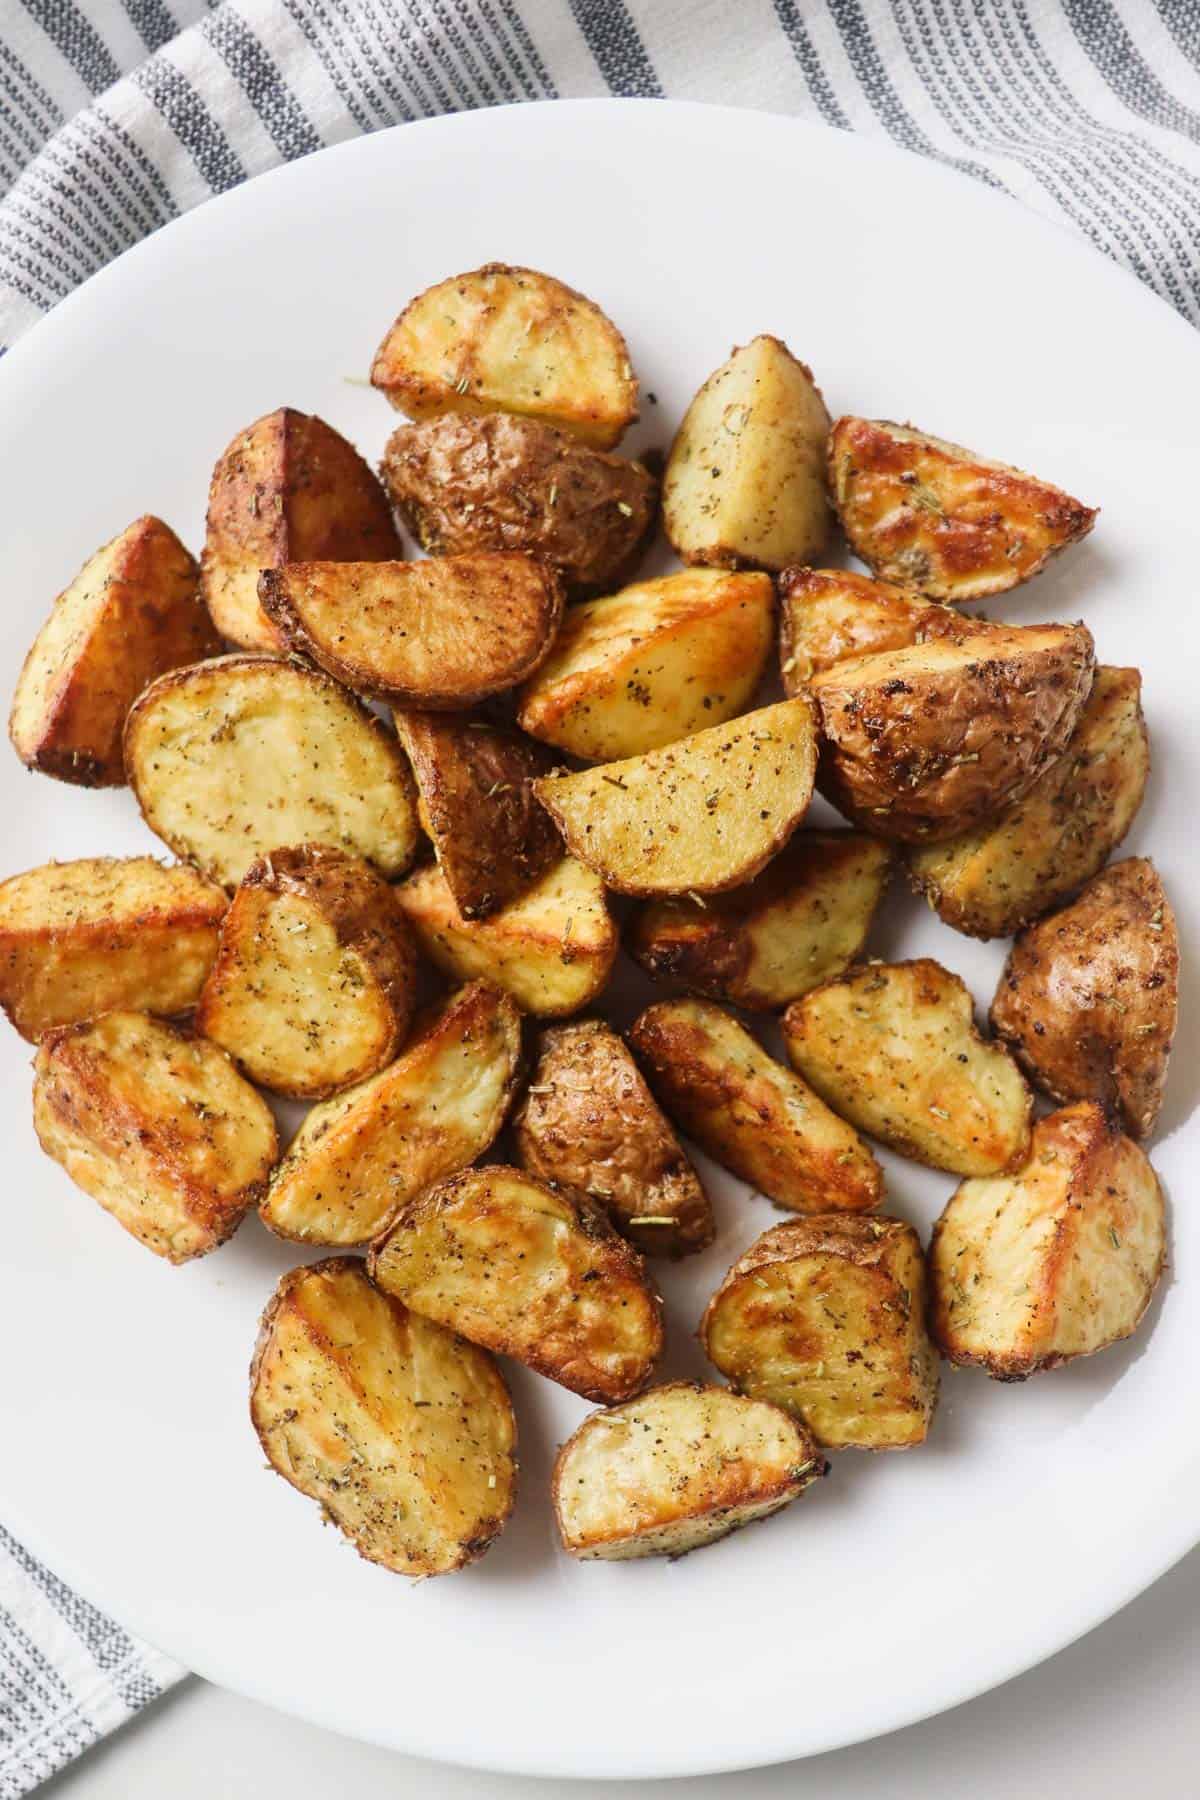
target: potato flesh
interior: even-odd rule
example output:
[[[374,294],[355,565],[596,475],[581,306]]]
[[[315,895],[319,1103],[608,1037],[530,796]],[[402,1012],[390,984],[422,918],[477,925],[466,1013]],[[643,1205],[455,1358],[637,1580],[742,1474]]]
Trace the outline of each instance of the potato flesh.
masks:
[[[933,637],[966,638],[977,626],[948,607],[936,604],[909,588],[874,580],[846,570],[826,570],[801,567],[784,571],[780,579],[780,660],[785,691],[790,695],[805,691],[810,678],[846,659],[900,649]]]

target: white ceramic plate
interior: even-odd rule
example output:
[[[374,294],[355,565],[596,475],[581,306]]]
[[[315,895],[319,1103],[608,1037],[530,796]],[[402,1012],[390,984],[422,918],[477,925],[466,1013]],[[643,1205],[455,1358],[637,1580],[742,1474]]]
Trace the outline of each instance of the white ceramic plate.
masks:
[[[1171,1276],[1133,1344],[1019,1387],[951,1373],[929,1446],[910,1456],[841,1456],[831,1478],[783,1517],[677,1564],[573,1566],[555,1551],[545,1484],[555,1446],[585,1411],[582,1401],[515,1370],[524,1478],[515,1521],[480,1566],[418,1586],[363,1564],[302,1497],[266,1471],[246,1417],[246,1370],[261,1305],[296,1253],[250,1221],[227,1248],[180,1271],[158,1264],[38,1154],[29,1120],[29,1049],[6,1031],[0,1044],[8,1273],[0,1316],[0,1511],[38,1554],[118,1618],[211,1679],[341,1731],[454,1762],[551,1775],[680,1775],[792,1758],[870,1736],[953,1704],[1043,1659],[1131,1598],[1200,1538],[1200,1339],[1190,1295],[1200,1243],[1196,1150],[1186,1124],[1196,1098],[1199,1012],[1189,983],[1166,1108],[1152,1153],[1175,1204]],[[405,299],[435,279],[495,257],[547,268],[598,299],[626,331],[649,403],[635,444],[665,444],[692,391],[737,341],[771,330],[813,365],[832,408],[906,419],[1038,471],[1104,509],[1096,534],[994,612],[1016,620],[1085,616],[1105,661],[1141,665],[1156,760],[1151,788],[1128,847],[1157,857],[1190,948],[1196,913],[1196,571],[1200,563],[1200,343],[1165,307],[1091,251],[960,176],[897,151],[771,117],[691,106],[597,102],[495,111],[405,127],[303,161],[212,202],[132,251],[59,308],[0,364],[0,663],[6,689],[52,597],[92,549],[143,510],[161,514],[198,549],[212,461],[237,428],[282,402],[319,412],[375,456],[394,416],[361,382],[379,337]],[[86,793],[27,774],[0,754],[5,870],[72,855],[151,848],[128,793]],[[691,1334],[705,1298],[733,1257],[778,1215],[714,1172],[721,1235],[711,1253],[663,1273],[671,1331],[668,1372],[701,1372]],[[1003,949],[970,943],[898,893],[872,949],[938,955],[989,1000]],[[888,1158],[891,1206],[926,1229],[951,1189],[951,1180]]]

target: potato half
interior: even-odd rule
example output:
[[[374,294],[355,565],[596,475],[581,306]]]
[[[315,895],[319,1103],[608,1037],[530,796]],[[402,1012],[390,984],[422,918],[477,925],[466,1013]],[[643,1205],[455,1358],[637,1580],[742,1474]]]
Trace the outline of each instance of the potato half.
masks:
[[[371,381],[397,408],[417,420],[441,415],[498,412],[530,416],[563,428],[601,450],[613,447],[636,416],[638,391],[624,338],[596,304],[552,277],[531,269],[494,263],[435,284],[411,301],[387,333],[373,361]]]
[[[669,1124],[655,1102],[627,1047],[609,1026],[598,1020],[586,1020],[548,1030],[543,1036],[538,1064],[514,1123],[518,1156],[523,1167],[539,1179],[581,1191],[603,1206],[617,1229],[644,1253],[676,1256],[705,1248],[715,1235],[712,1209],[705,1190]]]
[[[396,1061],[363,1083],[311,1109],[279,1165],[259,1210],[264,1223],[278,1235],[305,1243],[346,1247],[367,1243],[383,1230],[406,1204],[432,1184],[470,1164],[487,1149],[501,1130],[516,1090],[521,1050],[520,1016],[511,999],[480,982],[460,989],[429,1019]]]
[[[251,1367],[251,1420],[271,1467],[300,1492],[319,1502],[323,1517],[336,1523],[366,1560],[418,1578],[451,1572],[480,1557],[498,1535],[512,1510],[516,1480],[516,1425],[508,1390],[491,1356],[376,1290],[356,1258],[333,1258],[285,1273],[262,1319]]]
[[[1088,697],[1095,669],[1091,635],[1082,625],[1025,627],[985,626],[960,642],[942,639],[835,664],[810,682],[823,733],[822,788],[839,810],[877,835],[909,842],[937,841],[957,836],[1021,798],[1067,746]]]
[[[225,887],[236,887],[255,858],[284,847],[312,842],[361,856],[392,878],[410,866],[420,838],[412,776],[397,741],[352,694],[309,665],[235,653],[165,675],[145,690],[131,710],[126,726],[125,753],[130,782],[148,826],[175,851]]]
[[[233,438],[217,463],[210,487],[206,544],[201,563],[202,592],[215,625],[223,637],[242,648],[278,653],[284,640],[258,603],[259,572],[293,561],[386,561],[403,555],[384,490],[372,470],[345,438],[319,418],[285,407],[263,416]]]
[[[703,900],[679,896],[645,902],[635,913],[625,944],[631,955],[653,976],[676,980],[691,991],[752,1010],[776,1009],[844,971],[861,951],[889,877],[893,854],[882,842],[854,832],[801,830],[750,884]]]
[[[824,459],[830,418],[811,372],[778,338],[762,334],[738,349],[703,385],[691,403],[671,448],[663,483],[663,523],[672,546],[685,562],[779,570],[791,563],[811,561],[824,548],[832,524],[825,487]]]
[[[483,554],[412,562],[296,562],[262,572],[259,583],[260,601],[288,647],[310,658],[348,686],[401,703],[438,710],[460,710],[519,683],[540,664],[553,642],[562,614],[562,589],[554,571],[521,554]]]
[[[964,1175],[997,1173],[1018,1166],[1027,1154],[1032,1097],[1008,1050],[981,1037],[975,1025],[972,998],[962,979],[928,958],[896,964],[871,963],[809,993],[789,1007],[782,1020],[787,1053],[795,1068],[838,1114],[913,1160]]]
[[[709,893],[738,886],[752,879],[786,842],[808,809],[817,759],[814,714],[807,700],[800,698],[767,707],[644,755],[573,774],[541,778],[534,791],[555,820],[571,853],[596,871],[609,889],[635,895]]]
[[[586,1197],[542,1183],[514,1168],[491,1166],[466,1171],[412,1201],[370,1251],[371,1278],[410,1307],[492,1351],[508,1355],[587,1398],[603,1402],[626,1399],[643,1387],[662,1348],[661,1302],[649,1284],[639,1255],[614,1231],[602,1209]]]
[[[237,891],[222,926],[219,952],[204,987],[196,1015],[196,1028],[231,1054],[251,1080],[291,1098],[323,1098],[373,1074],[393,1059],[405,1039],[412,1016],[417,968],[416,950],[407,923],[388,883],[364,861],[324,847],[310,845],[277,851],[251,865]]]
[[[15,689],[9,723],[10,737],[20,759],[30,768],[80,786],[120,786],[126,779],[121,739],[128,710],[144,686],[161,673],[217,653],[221,645],[198,594],[198,566],[170,528],[158,518],[142,516],[92,556],[56,601],[27,655]]]
[[[1074,904],[1023,931],[1012,947],[991,1008],[992,1028],[1007,1042],[1035,1084],[1060,1103],[1091,1098],[1116,1110],[1130,1135],[1141,1138],[1151,1132],[1161,1107],[1177,1018],[1180,956],[1175,917],[1152,862],[1132,857],[1102,871],[1087,885]]]
[[[786,569],[777,581],[780,600],[780,658],[784,689],[790,696],[805,691],[811,678],[847,658],[878,654],[945,636],[959,642],[980,628],[977,622],[910,589],[839,569],[815,569],[803,566]]]
[[[93,1021],[54,1029],[42,1036],[34,1066],[34,1125],[42,1148],[140,1243],[175,1264],[202,1255],[226,1241],[258,1198],[279,1151],[271,1110],[218,1047],[138,1012],[112,1011]]]
[[[34,1042],[49,1028],[74,1024],[108,1011],[128,1009],[168,1016],[189,1011],[195,1004],[217,950],[220,926],[228,903],[224,892],[185,865],[164,866],[151,857],[97,857],[36,868],[0,882],[0,1003],[21,1035]]]
[[[589,1415],[559,1451],[551,1482],[556,1518],[564,1550],[578,1559],[624,1560],[655,1555],[680,1556],[780,1511],[828,1469],[806,1430],[780,1409],[708,1384],[677,1382],[649,1390],[633,1401]]]
[[[936,1223],[930,1247],[931,1328],[944,1353],[955,1363],[982,1365],[995,1379],[1017,1380],[1103,1348],[1132,1334],[1147,1309],[1165,1261],[1165,1206],[1158,1180],[1143,1152],[1109,1122],[1100,1106],[1087,1100],[1046,1117],[1036,1124],[1028,1163],[1008,1177],[964,1181]]]
[[[1097,514],[1064,491],[1008,465],[985,459],[961,446],[890,421],[843,417],[836,422],[829,437],[829,484],[843,529],[854,551],[878,577],[915,586],[931,597],[959,603],[1005,592],[1036,575],[1052,556],[1091,531]]]
[[[617,594],[571,607],[547,660],[520,692],[518,720],[528,733],[587,761],[609,761],[642,754],[738,715],[752,698],[769,656],[775,602],[770,579],[763,573],[692,569],[628,587]]]
[[[682,999],[657,1003],[644,1011],[630,1030],[630,1042],[666,1112],[711,1156],[781,1206],[801,1212],[862,1211],[878,1206],[883,1194],[883,1174],[867,1145],[795,1074],[769,1056],[735,1017],[707,1001]]]
[[[919,1240],[911,1225],[892,1218],[862,1218],[834,1215],[787,1222],[766,1231],[733,1266],[706,1309],[699,1331],[707,1356],[738,1390],[782,1407],[800,1419],[824,1448],[904,1449],[925,1441],[936,1403],[939,1366],[925,1326],[925,1268]]]

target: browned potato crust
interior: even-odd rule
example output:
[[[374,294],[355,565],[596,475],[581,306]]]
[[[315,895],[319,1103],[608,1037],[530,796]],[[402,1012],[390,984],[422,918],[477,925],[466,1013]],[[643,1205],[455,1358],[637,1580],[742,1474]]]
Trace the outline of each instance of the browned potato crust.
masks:
[[[412,1015],[417,967],[415,944],[391,887],[363,860],[316,844],[276,851],[250,865],[223,922],[219,951],[200,998],[195,1027],[231,1054],[251,1080],[289,1097],[321,1099],[367,1077],[391,1061],[404,1041]]]
[[[170,1016],[193,1008],[217,950],[220,925],[228,904],[224,892],[184,865],[165,866],[149,857],[118,858],[101,857],[39,867],[0,882],[0,1003],[21,1035],[34,1042],[51,1027],[74,1024],[112,1010],[128,1009]]]
[[[206,544],[201,563],[202,593],[218,631],[229,641],[246,649],[279,652],[284,642],[258,602],[259,571],[294,561],[387,561],[403,554],[385,495],[376,476],[350,443],[321,419],[285,407],[263,416],[232,440],[217,463],[210,488]]]
[[[572,589],[598,589],[627,578],[654,524],[658,483],[641,464],[588,448],[571,435],[540,422],[502,413],[475,418],[447,416],[399,428],[388,441],[382,465],[382,477],[398,510],[424,549],[435,556],[494,551],[520,552],[542,560],[559,570]]]
[[[539,1061],[513,1126],[521,1166],[538,1178],[583,1192],[604,1206],[617,1229],[645,1254],[681,1255],[707,1247],[714,1235],[713,1211],[704,1188],[621,1039],[603,1021],[587,1020],[545,1031]]]
[[[287,645],[351,687],[400,703],[440,710],[462,709],[513,686],[534,672],[550,649],[563,613],[562,587],[552,569],[523,555],[488,553],[415,562],[296,562],[261,573],[259,599]]]
[[[784,570],[777,581],[780,600],[780,658],[784,689],[790,696],[805,691],[811,678],[847,658],[872,655],[943,637],[962,642],[978,628],[978,623],[910,589],[875,580],[850,571],[799,566]]]
[[[625,944],[631,955],[654,977],[674,979],[691,991],[752,1010],[778,1008],[844,971],[861,951],[892,868],[892,851],[878,840],[854,832],[801,830],[750,884],[703,900],[678,895],[644,903],[634,914]]]
[[[894,1218],[867,1219],[839,1214],[793,1221],[768,1229],[734,1265],[707,1307],[699,1331],[707,1356],[738,1390],[780,1406],[802,1420],[824,1448],[905,1449],[925,1441],[938,1397],[938,1365],[925,1325],[925,1267],[918,1238],[910,1225]]]
[[[439,866],[461,916],[468,920],[486,918],[519,898],[561,859],[562,847],[557,831],[534,795],[532,782],[552,766],[548,752],[528,740],[479,720],[443,718],[410,710],[395,713],[396,727],[416,779],[421,823],[434,844]]]
[[[829,440],[829,484],[841,523],[852,548],[877,577],[913,585],[931,597],[960,603],[1008,591],[1037,574],[1053,555],[1090,532],[1098,514],[1063,491],[1008,465],[984,459],[961,446],[885,420],[843,417],[834,424]]]
[[[285,1273],[262,1318],[250,1373],[252,1423],[271,1467],[299,1491],[319,1502],[323,1517],[340,1527],[364,1559],[405,1575],[423,1577],[451,1572],[482,1556],[508,1519],[514,1500],[516,1425],[508,1390],[491,1356],[373,1288],[358,1259],[332,1258]]]
[[[163,672],[216,653],[221,646],[198,595],[198,567],[170,528],[155,516],[144,515],[95,553],[57,599],[26,657],[14,694],[8,730],[15,749],[24,764],[61,780],[84,786],[120,786],[126,780],[121,738],[128,710],[144,686]]]
[[[1142,1138],[1151,1131],[1161,1107],[1178,1010],[1179,946],[1174,914],[1152,862],[1132,857],[1103,871],[1089,883],[1074,904],[1022,932],[1013,946],[990,1010],[993,1029],[1007,1041],[1033,1081],[1057,1102],[1092,1099],[1117,1110],[1129,1135]]]
[[[643,1387],[662,1348],[661,1302],[649,1283],[639,1255],[614,1231],[604,1211],[585,1196],[539,1182],[515,1169],[492,1166],[467,1171],[414,1199],[369,1253],[371,1278],[411,1308],[495,1352],[506,1354],[587,1398],[607,1402],[628,1398]]]

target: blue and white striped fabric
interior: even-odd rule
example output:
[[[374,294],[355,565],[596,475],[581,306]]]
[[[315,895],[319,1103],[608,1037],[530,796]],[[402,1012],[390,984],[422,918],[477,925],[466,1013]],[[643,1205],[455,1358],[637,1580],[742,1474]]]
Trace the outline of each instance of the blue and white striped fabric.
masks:
[[[950,163],[1080,232],[1200,324],[1200,0],[288,0],[3,0],[0,32],[0,347],[6,346],[90,273],[175,215],[267,168],[360,133],[441,112],[513,102],[605,94],[714,100],[789,113],[879,137]],[[87,1605],[0,1531],[0,1800],[17,1800],[182,1673]]]

